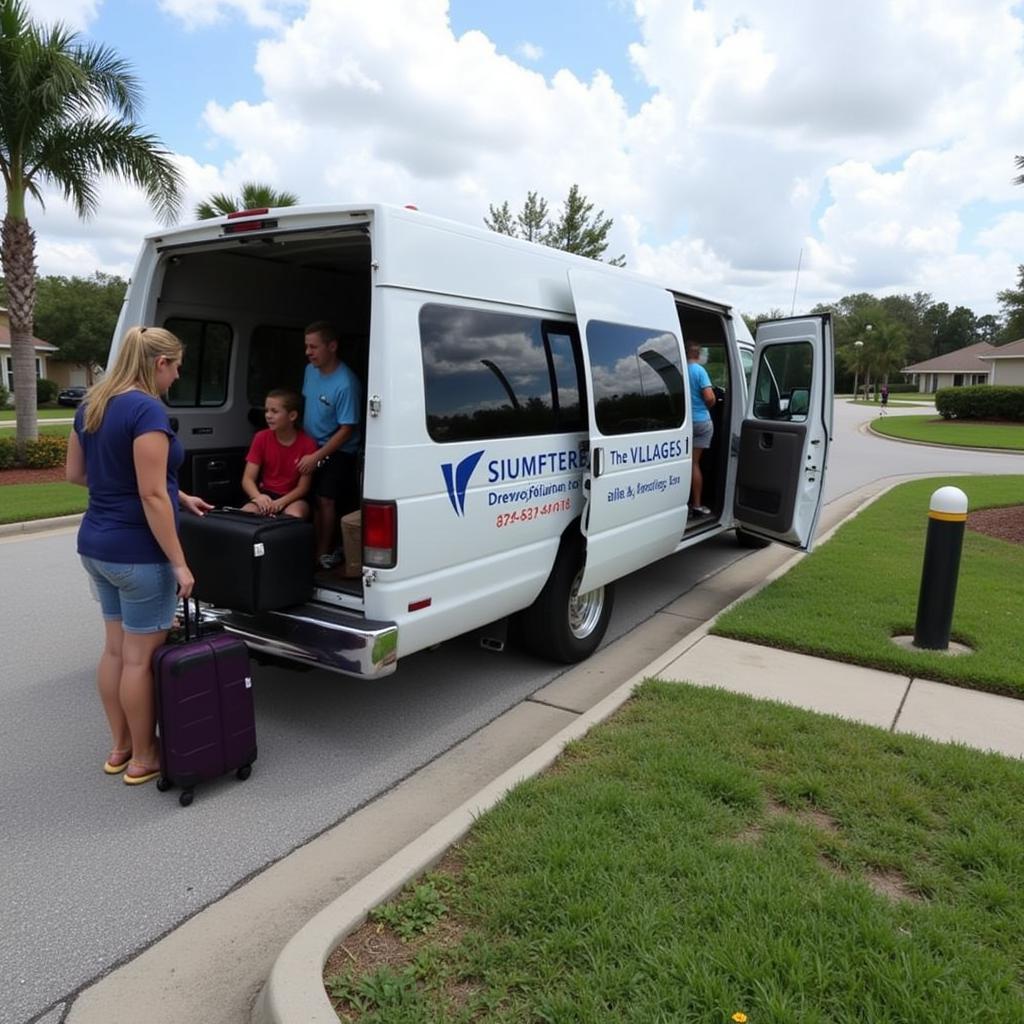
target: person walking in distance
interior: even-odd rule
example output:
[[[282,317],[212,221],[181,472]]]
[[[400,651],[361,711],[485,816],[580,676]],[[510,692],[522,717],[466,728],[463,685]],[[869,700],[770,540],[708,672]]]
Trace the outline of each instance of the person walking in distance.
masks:
[[[304,399],[303,429],[316,443],[318,450],[299,459],[298,468],[303,475],[313,475],[314,517],[317,562],[322,569],[329,569],[344,561],[344,556],[334,543],[341,516],[358,508],[360,503],[358,457],[360,442],[360,417],[361,389],[355,374],[339,357],[337,332],[327,321],[315,321],[305,328],[305,349],[307,361],[302,391]]]
[[[78,533],[77,550],[100,606],[105,628],[105,641],[97,672],[98,689],[112,736],[112,748],[102,768],[108,775],[121,774],[129,786],[148,782],[160,773],[151,660],[173,622],[178,598],[189,598],[194,582],[177,535],[178,508],[200,516],[213,506],[178,489],[177,473],[185,455],[159,396],[177,380],[184,347],[174,335],[161,328],[133,327],[128,332],[104,378],[90,389],[77,412],[67,448],[66,479],[88,488],[88,505]]]
[[[690,503],[692,516],[703,517],[711,514],[711,510],[703,504],[703,476],[700,464],[703,453],[710,445],[713,434],[713,425],[709,409],[715,404],[716,399],[709,375],[700,361],[701,345],[690,343],[687,347],[687,365],[692,408],[693,449],[692,456],[692,474]]]

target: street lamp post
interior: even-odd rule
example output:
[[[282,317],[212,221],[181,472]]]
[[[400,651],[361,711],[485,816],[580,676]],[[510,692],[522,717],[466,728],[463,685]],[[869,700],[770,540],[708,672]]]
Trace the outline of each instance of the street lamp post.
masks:
[[[859,339],[853,343],[857,351],[857,360],[855,370],[855,384],[854,393],[855,401],[857,398],[857,379],[859,376],[859,372],[861,365],[861,360],[863,353],[864,341]],[[864,326],[865,333],[869,335],[873,328],[873,324],[869,323]],[[865,370],[865,385],[867,388],[868,380],[868,374]]]

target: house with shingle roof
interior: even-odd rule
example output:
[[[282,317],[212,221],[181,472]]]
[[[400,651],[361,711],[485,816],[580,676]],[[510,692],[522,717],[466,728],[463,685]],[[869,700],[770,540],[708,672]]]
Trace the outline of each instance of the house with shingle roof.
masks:
[[[13,391],[13,365],[9,321],[7,310],[0,306],[0,383],[10,391]],[[36,377],[49,377],[54,367],[47,364],[54,363],[53,354],[58,351],[57,347],[43,340],[33,337],[33,343],[36,355]],[[65,369],[68,364],[58,364]]]
[[[992,352],[981,356],[981,360],[991,367],[989,379],[990,384],[1004,386],[1024,386],[1024,338],[1014,342],[994,348]]]
[[[930,393],[942,388],[992,383],[993,365],[985,359],[992,354],[1001,350],[987,342],[980,342],[903,368],[901,372],[913,383],[917,383],[919,392]]]

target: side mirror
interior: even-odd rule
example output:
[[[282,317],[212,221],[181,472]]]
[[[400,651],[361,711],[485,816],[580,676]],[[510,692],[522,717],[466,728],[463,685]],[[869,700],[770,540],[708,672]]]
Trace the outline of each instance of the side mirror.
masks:
[[[790,418],[801,417],[806,418],[809,408],[809,388],[795,388],[790,394],[788,410]]]

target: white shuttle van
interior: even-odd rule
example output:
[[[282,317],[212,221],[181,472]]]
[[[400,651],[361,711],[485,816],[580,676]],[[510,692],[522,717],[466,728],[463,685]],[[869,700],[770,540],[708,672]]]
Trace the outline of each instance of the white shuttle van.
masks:
[[[328,319],[340,330],[342,356],[362,381],[365,414],[362,474],[363,572],[356,580],[319,575],[309,604],[256,615],[218,608],[212,612],[256,651],[357,676],[386,676],[403,656],[487,625],[513,620],[524,643],[538,653],[567,663],[585,658],[598,646],[608,624],[615,580],[663,557],[732,528],[746,544],[774,541],[807,550],[815,535],[832,427],[833,357],[829,316],[798,317],[759,325],[755,347],[741,317],[727,305],[603,264],[404,208],[370,205],[246,211],[148,236],[136,263],[113,345],[132,324],[164,325],[188,346],[180,379],[167,397],[172,422],[187,451],[181,485],[220,505],[238,505],[245,455],[269,388],[302,385],[304,324]],[[700,343],[717,393],[714,442],[703,458],[705,503],[713,515],[688,520],[692,414],[684,345]]]

